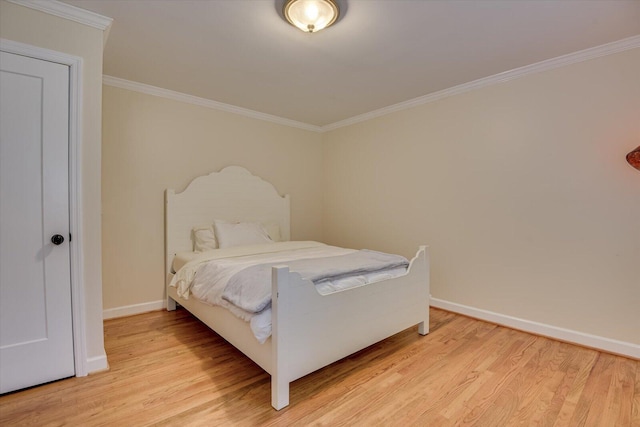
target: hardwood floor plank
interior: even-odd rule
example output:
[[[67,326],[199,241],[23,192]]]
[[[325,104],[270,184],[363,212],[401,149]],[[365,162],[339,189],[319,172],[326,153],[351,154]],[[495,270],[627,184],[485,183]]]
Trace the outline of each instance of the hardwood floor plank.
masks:
[[[631,425],[634,386],[636,366],[628,359],[621,357],[615,357],[614,369],[605,403],[606,412],[610,414],[608,419],[615,425]]]
[[[602,418],[604,409],[604,400],[611,380],[614,357],[608,354],[600,353],[596,361],[590,374],[584,389],[577,404],[576,409],[570,422],[571,425],[598,426]]]
[[[470,399],[470,401],[461,408],[454,414],[453,418],[458,420],[458,425],[464,426],[476,424],[483,415],[494,403],[506,387],[513,379],[527,362],[538,353],[543,345],[539,339],[535,337],[528,337],[529,339],[519,342],[517,347],[511,346],[510,351],[505,354],[505,359],[499,365],[495,362],[486,369],[493,374],[488,381],[483,384]]]
[[[470,338],[469,345],[459,349],[453,356],[436,365],[432,371],[424,371],[422,361],[416,361],[412,367],[412,371],[406,373],[415,381],[423,384],[428,383],[429,387],[424,388],[416,387],[406,387],[404,396],[395,394],[401,402],[395,409],[391,410],[382,405],[378,405],[377,409],[380,419],[390,423],[396,419],[442,418],[443,422],[447,418],[439,412],[448,407],[477,381],[483,365],[487,366],[499,356],[495,350],[505,338],[503,333],[504,329],[491,325],[487,325],[492,327],[488,334],[482,333]],[[417,394],[414,389],[418,389]]]
[[[184,310],[156,312],[105,321],[105,345],[111,370],[81,378],[71,378],[0,396],[0,425],[70,426],[200,426],[222,425],[245,426],[294,426],[327,425],[403,426],[408,425],[450,426],[536,425],[551,426],[600,425],[640,426],[640,362],[535,336],[440,310],[431,309],[430,335],[420,336],[414,327],[291,383],[290,407],[277,412],[270,407],[270,377],[263,370]]]
[[[531,423],[536,425],[540,425],[540,419],[550,405],[556,390],[566,375],[566,371],[563,370],[566,353],[562,352],[563,344],[555,341],[549,341],[549,345],[543,347],[537,357],[530,360],[518,374],[507,388],[510,392],[502,394],[512,398],[508,404],[502,396],[498,399],[490,412],[480,419],[479,424],[494,421],[498,423],[492,425],[511,425]],[[487,417],[491,414],[492,418]],[[508,407],[509,411],[504,409]]]
[[[436,387],[435,378],[446,381],[447,374],[442,371],[449,363],[449,358],[442,356],[447,354],[453,357],[460,357],[471,352],[474,336],[483,336],[495,328],[495,326],[486,324],[478,325],[464,318],[457,322],[452,322],[432,338],[442,337],[447,339],[439,339],[430,346],[426,347],[420,344],[422,351],[411,358],[400,357],[401,353],[396,352],[380,365],[380,372],[373,377],[370,372],[366,372],[365,381],[360,381],[356,387],[332,403],[333,410],[316,419],[321,423],[339,420],[356,423],[365,413],[373,417],[381,406],[391,411],[384,401],[389,395],[388,383],[390,377],[395,379],[393,387],[394,402],[398,402],[399,407],[395,408],[401,410],[403,405],[407,403],[407,397],[404,392],[408,390],[415,390],[420,383],[426,379],[430,379],[431,387]],[[360,403],[354,408],[352,395],[355,395]],[[314,414],[308,414],[307,421],[313,418]],[[447,332],[447,328],[452,328],[456,332]],[[397,373],[402,374],[398,378]]]
[[[561,380],[557,386],[545,385],[546,389],[553,393],[548,405],[544,411],[540,416],[538,423],[541,427],[559,425],[567,425],[569,418],[566,414],[562,412],[572,387],[575,383],[580,371],[580,361],[584,350],[568,344],[564,343],[562,346],[567,355],[561,368],[562,376]]]

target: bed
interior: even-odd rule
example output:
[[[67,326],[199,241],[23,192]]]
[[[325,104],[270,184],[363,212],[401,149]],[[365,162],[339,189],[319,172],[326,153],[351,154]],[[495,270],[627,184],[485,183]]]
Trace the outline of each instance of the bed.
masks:
[[[271,375],[271,404],[277,411],[289,405],[289,387],[291,382],[410,327],[417,325],[420,335],[428,334],[429,316],[429,263],[427,246],[420,246],[405,273],[392,279],[382,280],[326,295],[319,294],[314,284],[285,265],[274,265],[271,269],[271,336],[261,345],[245,322],[224,308],[207,304],[193,297],[184,298],[179,295],[177,288],[170,285],[175,273],[173,266],[176,255],[193,251],[192,230],[198,225],[211,223],[214,219],[236,222],[253,222],[278,225],[281,241],[290,241],[290,196],[280,196],[273,185],[252,174],[242,167],[230,166],[220,171],[196,178],[180,194],[168,188],[165,193],[165,258],[167,310],[176,310],[176,303],[185,308]]]

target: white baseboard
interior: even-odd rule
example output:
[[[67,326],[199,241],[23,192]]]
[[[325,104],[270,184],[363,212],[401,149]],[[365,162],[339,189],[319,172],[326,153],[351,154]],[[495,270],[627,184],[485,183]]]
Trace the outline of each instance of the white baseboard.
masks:
[[[640,360],[640,345],[611,339],[519,318],[459,304],[436,298],[431,298],[431,306],[519,330],[604,351]],[[166,308],[166,300],[161,300],[150,302],[103,310],[103,319],[109,319],[134,315]],[[93,372],[109,368],[105,357],[88,360],[88,371]]]
[[[431,298],[431,306],[437,308],[464,315],[530,333],[547,337],[563,341],[636,359],[640,359],[640,346],[632,343],[620,341],[553,326],[489,311],[455,303],[435,298]]]
[[[166,300],[158,300],[160,301],[155,301],[108,309],[103,310],[103,319],[109,319],[128,316],[154,311],[160,310],[166,308]]]
[[[102,371],[105,371],[109,369],[109,367],[106,355],[96,357],[88,358],[87,361],[87,370],[89,374]]]

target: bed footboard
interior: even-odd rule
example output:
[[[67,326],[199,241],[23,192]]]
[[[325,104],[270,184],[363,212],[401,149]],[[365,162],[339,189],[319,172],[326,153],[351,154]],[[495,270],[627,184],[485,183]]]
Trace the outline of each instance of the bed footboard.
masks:
[[[277,266],[272,268],[272,406],[279,411],[289,404],[289,383],[412,326],[418,325],[420,335],[427,335],[429,326],[429,267],[427,247],[422,245],[411,262],[406,275],[322,296],[316,290],[313,284],[285,266]]]

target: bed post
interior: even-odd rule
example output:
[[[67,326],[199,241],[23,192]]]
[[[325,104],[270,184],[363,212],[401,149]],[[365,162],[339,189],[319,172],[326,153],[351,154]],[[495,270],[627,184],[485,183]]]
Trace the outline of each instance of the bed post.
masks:
[[[286,331],[285,327],[286,323],[286,315],[285,311],[287,298],[286,291],[289,278],[289,268],[285,266],[274,266],[272,269],[272,329],[271,342],[272,346],[271,387],[271,397],[272,405],[277,411],[289,405],[289,376],[287,371],[288,365],[288,355]]]
[[[167,295],[166,306],[167,311],[175,311],[177,306],[176,302],[174,299]]]
[[[430,261],[429,250],[428,246],[419,246],[420,257],[422,258],[422,263],[426,269],[425,273],[425,277],[427,290],[427,294],[426,305],[424,314],[423,318],[424,320],[418,324],[418,331],[420,335],[426,335],[429,333],[430,299]]]
[[[170,234],[170,225],[173,221],[170,210],[170,202],[175,195],[175,191],[171,189],[166,189],[164,198],[165,208],[165,222],[164,226],[165,230],[165,281],[166,307],[167,311],[172,311],[176,310],[176,302],[169,295],[169,285],[173,275],[171,272],[171,265],[174,254],[172,254],[173,246],[172,237]]]

